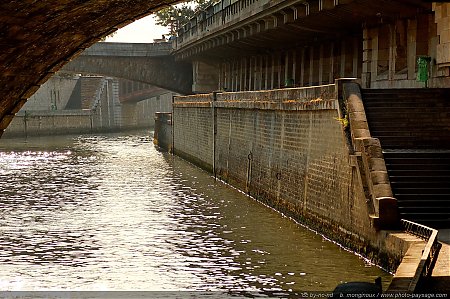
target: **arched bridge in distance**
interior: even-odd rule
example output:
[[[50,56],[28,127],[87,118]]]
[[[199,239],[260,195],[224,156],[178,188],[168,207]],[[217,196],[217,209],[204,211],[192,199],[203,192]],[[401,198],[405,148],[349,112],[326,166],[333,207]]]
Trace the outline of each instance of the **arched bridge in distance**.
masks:
[[[91,0],[87,1],[71,0],[49,0],[33,1],[12,0],[0,3],[0,120],[0,135],[30,96],[36,92],[42,84],[64,65],[103,37],[124,26],[129,24],[138,19],[148,15],[176,1],[170,0]]]
[[[63,67],[62,70],[66,72],[84,73],[108,76],[146,83],[156,87],[176,92],[182,94],[187,94],[191,93],[192,87],[192,68],[190,64],[174,60],[174,56],[170,55],[171,49],[171,43],[166,42],[158,43],[109,43],[103,42],[98,43],[87,49],[83,53]]]

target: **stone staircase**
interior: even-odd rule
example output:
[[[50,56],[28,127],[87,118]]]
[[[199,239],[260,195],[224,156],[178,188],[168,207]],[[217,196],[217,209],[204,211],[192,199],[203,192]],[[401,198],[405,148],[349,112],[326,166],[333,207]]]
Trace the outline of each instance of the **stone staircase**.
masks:
[[[394,196],[398,201],[400,217],[435,228],[450,228],[450,89],[364,89],[362,94],[368,125],[372,136],[379,139],[382,147],[390,182]]]
[[[81,109],[91,109],[94,102],[99,89],[100,89],[103,81],[103,77],[92,76],[90,77],[81,77],[80,79],[81,85],[80,90],[81,88]]]

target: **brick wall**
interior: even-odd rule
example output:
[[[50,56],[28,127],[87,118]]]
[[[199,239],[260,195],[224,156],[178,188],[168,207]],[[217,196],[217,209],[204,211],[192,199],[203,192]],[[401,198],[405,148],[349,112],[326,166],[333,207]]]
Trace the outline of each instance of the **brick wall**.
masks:
[[[177,109],[174,109],[173,116],[174,153],[185,158],[212,172],[213,140],[212,136],[213,128],[211,105],[212,95],[199,95],[197,96],[191,96],[184,99],[178,98]]]
[[[212,94],[175,98],[173,123],[174,127],[175,153],[209,170],[213,168],[213,156],[217,177],[244,191],[281,212],[324,233],[329,237],[368,256],[380,258],[385,255],[402,255],[398,253],[386,253],[378,232],[374,228],[369,216],[369,208],[367,204],[358,167],[348,145],[348,140],[339,119],[338,103],[334,96],[334,84],[319,88],[309,88],[261,92],[218,93],[214,102]],[[383,259],[386,266],[395,268],[396,258]],[[213,126],[216,126],[216,134],[213,138]],[[214,105],[216,112],[212,113]]]

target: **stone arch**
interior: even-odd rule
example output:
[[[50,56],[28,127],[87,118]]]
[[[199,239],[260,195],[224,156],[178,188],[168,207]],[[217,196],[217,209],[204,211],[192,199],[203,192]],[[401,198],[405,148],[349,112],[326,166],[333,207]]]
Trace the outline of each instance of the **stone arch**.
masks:
[[[0,96],[0,135],[27,100],[44,82],[69,61],[104,36],[140,18],[148,15],[164,6],[176,2],[172,0],[89,0],[85,1],[75,0],[45,0],[32,2],[19,0],[13,0],[0,5],[0,27],[2,31],[0,35]]]

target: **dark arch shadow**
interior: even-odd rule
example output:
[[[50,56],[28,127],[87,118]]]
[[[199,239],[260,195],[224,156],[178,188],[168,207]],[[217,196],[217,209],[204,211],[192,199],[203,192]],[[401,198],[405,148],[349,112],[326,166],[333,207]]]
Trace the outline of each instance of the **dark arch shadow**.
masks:
[[[92,0],[88,1],[72,0],[63,1],[55,0],[45,0],[32,2],[17,0],[13,0],[0,3],[0,136],[29,97],[60,68],[87,48],[108,34],[175,1],[171,0],[134,0],[131,5],[129,0]]]

